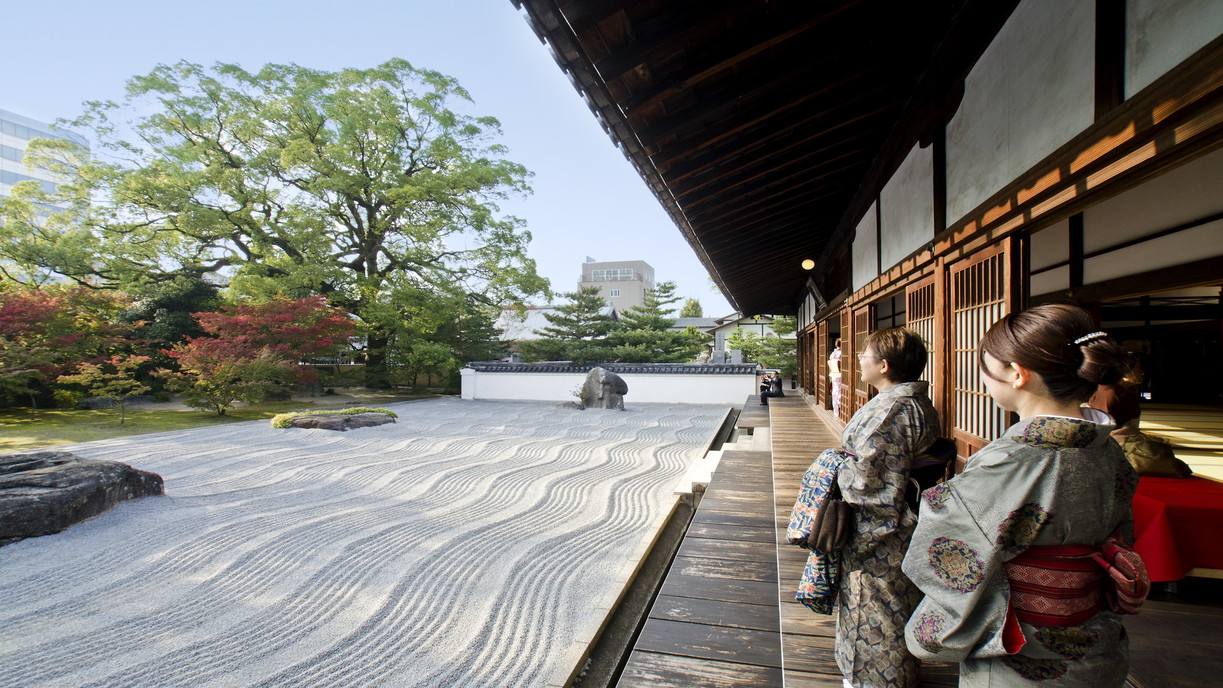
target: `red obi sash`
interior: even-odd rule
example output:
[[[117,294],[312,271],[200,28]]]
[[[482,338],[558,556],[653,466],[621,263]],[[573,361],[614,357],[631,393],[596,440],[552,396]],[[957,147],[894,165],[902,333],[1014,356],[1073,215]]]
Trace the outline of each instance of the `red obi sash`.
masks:
[[[1104,608],[1104,599],[1102,587],[1103,571],[1093,556],[1099,551],[1099,546],[1073,545],[1033,546],[1004,564],[1011,591],[1010,605],[1019,621],[1038,627],[1061,627],[1076,626],[1085,622]]]

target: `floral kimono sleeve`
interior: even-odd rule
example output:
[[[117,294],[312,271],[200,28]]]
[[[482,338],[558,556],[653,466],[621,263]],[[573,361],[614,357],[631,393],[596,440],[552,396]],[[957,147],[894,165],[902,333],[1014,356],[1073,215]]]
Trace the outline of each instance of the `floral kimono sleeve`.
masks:
[[[846,449],[855,454],[840,470],[839,481],[844,500],[859,510],[864,509],[889,513],[901,511],[912,458],[922,444],[929,445],[935,437],[935,430],[929,427],[916,405],[906,400],[898,400],[879,409],[871,409],[871,416],[862,420],[847,436]]]
[[[969,658],[1002,657],[1019,651],[1024,641],[1016,623],[1007,624],[1009,589],[1003,563],[1033,542],[1047,520],[1047,513],[1034,497],[1040,477],[1005,465],[995,465],[982,455],[983,462],[974,465],[949,482],[937,485],[922,493],[919,521],[901,569],[926,595],[906,625],[906,641],[910,651],[919,658],[945,662],[961,662]]]

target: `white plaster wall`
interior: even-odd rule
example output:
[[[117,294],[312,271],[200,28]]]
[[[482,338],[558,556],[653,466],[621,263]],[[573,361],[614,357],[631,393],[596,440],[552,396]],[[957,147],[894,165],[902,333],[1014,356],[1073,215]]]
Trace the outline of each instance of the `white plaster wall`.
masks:
[[[1084,250],[1089,253],[1155,232],[1193,221],[1223,211],[1223,148],[1179,167],[1151,181],[1090,208],[1084,212]],[[1203,246],[1180,262],[1217,255],[1223,246]]]
[[[852,246],[852,271],[853,283],[852,290],[855,291],[878,276],[877,253],[878,248],[876,206],[872,204],[856,228],[854,240]]]
[[[1033,234],[1030,240],[1030,269],[1035,270],[1069,259],[1069,219],[1063,219],[1055,224],[1047,227]]]
[[[966,78],[964,100],[946,129],[947,153],[947,211],[949,224],[959,220],[1007,184],[1094,122],[1094,27],[1095,5],[1094,0],[1023,0]]]
[[[689,403],[742,405],[748,396],[758,393],[757,375],[643,375],[621,374],[630,391],[625,397],[626,406],[636,403]],[[539,373],[501,373],[479,372],[464,367],[461,371],[462,399],[545,401],[578,401],[571,392],[583,384],[587,374]]]
[[[1089,259],[1084,262],[1084,284],[1090,284],[1143,272],[1170,267],[1223,254],[1223,219],[1187,230],[1132,246]],[[1160,285],[1152,284],[1152,290],[1157,291]]]
[[[1029,293],[1034,296],[1067,289],[1069,288],[1069,279],[1070,275],[1068,266],[1063,266],[1051,270],[1030,276]]]
[[[1223,33],[1223,0],[1126,0],[1126,19],[1125,96],[1130,97],[1153,82],[1202,47]]]
[[[914,146],[898,169],[881,192],[880,203],[882,231],[881,262],[884,269],[888,269],[932,240],[934,235],[933,162],[933,147]]]

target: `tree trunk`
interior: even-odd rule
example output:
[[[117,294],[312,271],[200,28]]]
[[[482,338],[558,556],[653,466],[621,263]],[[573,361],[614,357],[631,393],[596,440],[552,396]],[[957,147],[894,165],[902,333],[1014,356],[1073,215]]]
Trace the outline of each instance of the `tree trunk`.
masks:
[[[390,375],[389,366],[386,359],[386,349],[389,339],[383,335],[377,335],[371,334],[367,340],[366,361],[364,373],[364,383],[366,387],[377,389],[386,389],[390,387]]]

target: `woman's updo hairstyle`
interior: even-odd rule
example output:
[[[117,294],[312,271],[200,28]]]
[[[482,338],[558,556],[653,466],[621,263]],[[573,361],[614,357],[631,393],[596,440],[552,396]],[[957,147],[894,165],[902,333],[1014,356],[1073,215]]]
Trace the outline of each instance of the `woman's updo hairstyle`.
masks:
[[[984,374],[989,375],[984,358],[985,352],[1005,364],[1016,363],[1038,374],[1051,395],[1058,401],[1086,401],[1096,390],[1098,385],[1115,385],[1131,372],[1131,357],[1106,334],[1098,331],[1092,316],[1081,308],[1072,305],[1046,304],[1008,315],[992,325],[978,346],[978,361]]]

